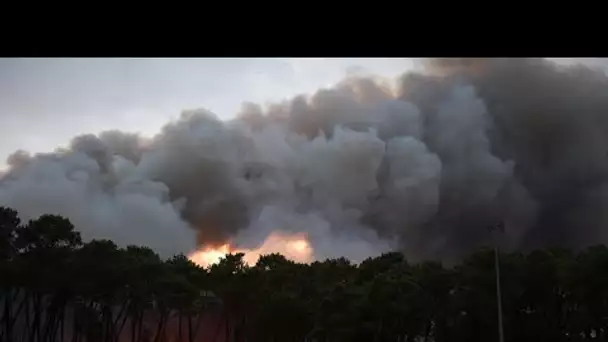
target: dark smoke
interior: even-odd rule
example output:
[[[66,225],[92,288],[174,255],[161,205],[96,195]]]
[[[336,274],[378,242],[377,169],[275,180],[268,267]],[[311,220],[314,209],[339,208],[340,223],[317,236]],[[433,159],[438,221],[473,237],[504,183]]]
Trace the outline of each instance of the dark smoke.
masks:
[[[397,248],[416,258],[455,258],[488,241],[488,226],[505,222],[504,248],[526,248],[553,246],[578,247],[608,240],[603,228],[608,219],[608,131],[608,78],[602,70],[581,65],[565,66],[543,59],[459,59],[426,59],[424,72],[401,75],[396,86],[368,77],[349,77],[335,87],[264,108],[247,103],[236,119],[225,123],[206,111],[186,112],[151,139],[118,131],[75,137],[68,150],[32,156],[21,150],[8,158],[10,169],[0,182],[0,204],[17,208],[26,218],[49,212],[69,216],[86,238],[111,238],[122,243],[147,244],[165,254],[192,249],[195,244],[217,244],[228,240],[251,248],[274,230],[308,232],[319,258],[343,255],[359,260],[371,254]]]

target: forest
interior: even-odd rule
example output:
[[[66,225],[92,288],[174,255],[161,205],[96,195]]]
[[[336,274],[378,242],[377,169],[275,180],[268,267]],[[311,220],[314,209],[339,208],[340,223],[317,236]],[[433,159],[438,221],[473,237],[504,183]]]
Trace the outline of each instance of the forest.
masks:
[[[44,215],[28,222],[21,222],[17,211],[0,207],[0,341],[54,342],[59,341],[156,341],[320,341],[438,341],[498,341],[496,282],[493,250],[482,248],[455,265],[446,266],[434,261],[409,263],[401,253],[391,252],[354,264],[343,258],[320,261],[309,264],[294,263],[277,254],[262,256],[255,265],[245,265],[241,254],[228,255],[218,263],[207,268],[199,267],[180,254],[164,261],[149,248],[136,246],[121,248],[111,241],[95,240],[85,243],[70,221],[60,216]],[[519,253],[500,254],[500,264],[505,341],[583,341],[608,339],[608,249],[604,246],[593,246],[582,250],[550,249]],[[212,315],[223,318],[223,326],[200,323]]]

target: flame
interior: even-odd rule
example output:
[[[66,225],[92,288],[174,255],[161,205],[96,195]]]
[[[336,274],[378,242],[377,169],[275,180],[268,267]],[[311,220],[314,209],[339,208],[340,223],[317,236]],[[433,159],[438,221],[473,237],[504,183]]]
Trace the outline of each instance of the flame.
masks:
[[[278,253],[293,261],[305,263],[312,261],[313,254],[313,250],[305,234],[287,234],[276,232],[272,232],[257,249],[234,249],[230,244],[226,244],[216,247],[208,247],[194,252],[189,255],[190,260],[200,266],[207,267],[218,262],[227,254],[245,253],[243,259],[247,265],[251,265],[255,264],[261,255],[274,253]]]

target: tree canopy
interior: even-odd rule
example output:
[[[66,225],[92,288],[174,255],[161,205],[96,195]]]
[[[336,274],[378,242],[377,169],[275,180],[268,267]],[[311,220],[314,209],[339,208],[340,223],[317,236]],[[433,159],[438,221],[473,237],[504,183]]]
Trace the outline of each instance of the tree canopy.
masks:
[[[391,252],[354,264],[344,258],[319,261],[309,264],[295,263],[278,254],[265,255],[254,265],[246,265],[241,254],[229,254],[218,263],[207,268],[198,267],[182,254],[163,261],[153,250],[143,246],[120,248],[112,241],[96,240],[85,243],[69,220],[55,215],[45,215],[25,223],[20,221],[18,213],[10,208],[0,208],[0,341],[54,342],[59,341],[273,341],[401,341],[497,341],[496,281],[493,250],[480,249],[454,266],[448,267],[438,262],[409,263],[401,253]],[[578,252],[559,249],[538,250],[528,253],[500,254],[505,341],[583,341],[608,339],[608,247],[593,246]],[[222,317],[215,326],[202,324],[210,317]]]

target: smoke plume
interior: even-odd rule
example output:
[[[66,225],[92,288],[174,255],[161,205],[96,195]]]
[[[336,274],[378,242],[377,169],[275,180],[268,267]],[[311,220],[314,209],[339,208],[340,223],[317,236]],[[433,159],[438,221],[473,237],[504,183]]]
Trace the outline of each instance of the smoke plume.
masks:
[[[317,258],[344,256],[357,260],[389,250],[401,250],[410,258],[455,258],[488,241],[488,226],[505,222],[504,248],[555,246],[578,247],[608,240],[604,225],[608,223],[608,77],[600,70],[580,65],[561,66],[545,59],[426,59],[424,71],[402,74],[396,87],[369,77],[349,77],[335,87],[266,107],[247,103],[234,120],[222,121],[206,110],[185,111],[177,121],[168,123],[157,136],[146,138],[119,131],[75,137],[67,149],[33,156],[20,150],[8,158],[9,169],[0,181],[0,204],[16,208],[26,219],[50,212],[69,217],[86,238],[110,238],[121,244],[146,244],[164,255],[192,250],[198,245],[215,245],[229,241],[243,247],[256,247],[273,231],[307,233]]]

